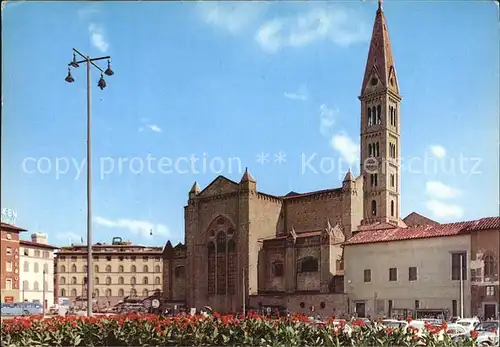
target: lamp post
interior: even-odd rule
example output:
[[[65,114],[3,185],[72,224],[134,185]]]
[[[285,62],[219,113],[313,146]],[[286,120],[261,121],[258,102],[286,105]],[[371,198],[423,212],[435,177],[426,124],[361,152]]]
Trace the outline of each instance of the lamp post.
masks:
[[[92,200],[91,187],[92,180],[91,149],[91,86],[90,82],[91,76],[91,66],[93,66],[101,72],[101,76],[98,82],[98,87],[102,90],[106,87],[106,83],[103,77],[103,74],[110,76],[114,74],[110,65],[110,56],[91,58],[81,53],[73,47],[73,61],[68,64],[68,74],[64,81],[71,83],[75,81],[71,74],[71,68],[78,68],[80,63],[86,63],[87,77],[87,135],[86,139],[87,143],[87,159],[86,157],[87,165],[87,316],[92,316],[93,273],[92,260],[92,227],[91,223],[92,219],[92,215],[91,204]],[[105,58],[108,62],[108,66],[106,70],[104,70],[94,63],[95,61],[104,60]],[[77,61],[76,54],[78,54],[83,60]]]

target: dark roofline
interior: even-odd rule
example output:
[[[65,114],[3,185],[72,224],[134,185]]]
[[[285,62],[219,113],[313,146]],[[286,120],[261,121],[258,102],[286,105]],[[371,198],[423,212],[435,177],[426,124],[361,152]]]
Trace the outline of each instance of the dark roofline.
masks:
[[[2,230],[5,229],[7,229],[11,231],[18,232],[24,232],[28,230],[21,228],[17,226],[2,222],[1,222],[0,226]]]
[[[20,240],[20,244],[30,246],[42,248],[50,249],[54,250],[59,248],[58,247],[46,244],[39,243],[31,241],[24,240]]]

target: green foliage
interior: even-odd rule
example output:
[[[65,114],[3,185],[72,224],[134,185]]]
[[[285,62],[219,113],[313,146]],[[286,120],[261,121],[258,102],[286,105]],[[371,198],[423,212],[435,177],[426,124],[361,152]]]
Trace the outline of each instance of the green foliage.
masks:
[[[377,325],[366,327],[361,320],[352,322],[349,329],[337,322],[329,321],[324,324],[312,324],[306,316],[296,315],[290,318],[270,319],[250,313],[247,317],[229,315],[223,316],[216,314],[210,317],[194,316],[160,317],[152,315],[129,314],[125,315],[92,317],[56,317],[44,319],[37,317],[6,320],[2,325],[1,338],[5,347],[23,346],[28,347],[55,346],[59,347],[80,346],[262,346],[270,347],[287,346],[354,346],[358,347],[369,346],[403,346],[407,347],[420,346],[442,347],[449,346],[475,346],[475,339],[469,339],[459,342],[452,339],[446,332],[446,326],[436,327],[429,327],[420,335],[413,329],[392,329]]]

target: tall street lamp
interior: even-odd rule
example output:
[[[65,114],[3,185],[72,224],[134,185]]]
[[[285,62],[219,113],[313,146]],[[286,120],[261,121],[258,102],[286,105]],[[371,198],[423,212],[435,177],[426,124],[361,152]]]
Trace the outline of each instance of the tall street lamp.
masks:
[[[115,73],[111,70],[110,61],[110,56],[91,58],[81,53],[73,47],[73,60],[68,65],[68,74],[64,81],[71,83],[75,81],[71,73],[71,68],[78,68],[80,63],[86,63],[87,71],[87,149],[87,223],[87,316],[92,316],[93,273],[92,258],[92,229],[91,220],[92,222],[91,197],[92,169],[91,160],[91,81],[91,65],[100,71],[101,75],[97,85],[102,90],[106,87],[106,83],[102,75],[112,76]],[[107,68],[105,71],[93,62],[103,60],[107,58]],[[76,57],[77,53],[83,60],[77,61]]]

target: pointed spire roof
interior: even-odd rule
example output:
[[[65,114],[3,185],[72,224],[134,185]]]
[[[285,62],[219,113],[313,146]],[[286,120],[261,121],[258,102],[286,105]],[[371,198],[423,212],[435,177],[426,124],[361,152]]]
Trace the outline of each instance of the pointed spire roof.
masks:
[[[383,88],[387,88],[392,87],[397,94],[399,90],[396,76],[394,59],[392,53],[390,38],[386,20],[382,6],[382,1],[378,0],[378,9],[376,13],[373,29],[366,66],[361,91],[362,96],[368,84],[370,84],[374,73],[376,74]]]
[[[190,191],[190,193],[193,193],[198,194],[200,192],[200,188],[197,182],[195,181]]]
[[[248,168],[246,168],[244,173],[241,179],[240,183],[247,182],[256,182],[255,180],[248,170]]]
[[[350,169],[348,169],[348,170],[343,181],[345,182],[350,181],[354,181],[354,178],[352,174]]]

